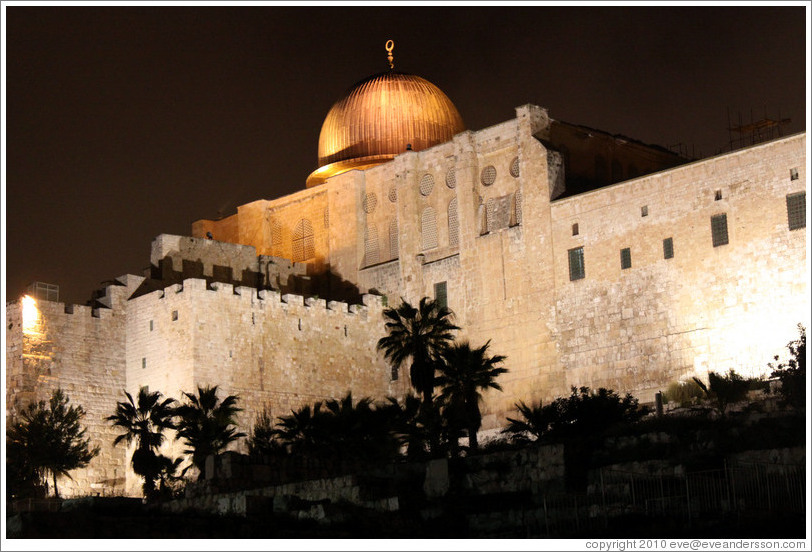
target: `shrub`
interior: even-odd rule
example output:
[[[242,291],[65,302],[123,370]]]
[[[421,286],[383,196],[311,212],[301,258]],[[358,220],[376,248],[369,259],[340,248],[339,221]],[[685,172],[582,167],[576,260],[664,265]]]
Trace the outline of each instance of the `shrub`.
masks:
[[[785,363],[781,363],[774,367],[772,363],[767,364],[773,369],[772,377],[778,378],[781,383],[780,392],[785,403],[797,409],[804,408],[806,403],[806,338],[804,325],[799,324],[798,329],[800,334],[799,338],[788,343],[787,347],[790,353],[790,359]],[[778,361],[779,357],[775,355],[774,360]]]
[[[751,378],[745,379],[731,368],[728,373],[724,375],[720,375],[715,372],[708,373],[708,385],[695,377],[693,379],[715,406],[721,416],[725,416],[727,410],[730,405],[745,399],[748,391],[753,383],[756,379]]]
[[[697,404],[705,395],[701,387],[693,380],[689,380],[682,382],[671,382],[663,395],[663,399],[665,403],[676,403],[683,407]]]

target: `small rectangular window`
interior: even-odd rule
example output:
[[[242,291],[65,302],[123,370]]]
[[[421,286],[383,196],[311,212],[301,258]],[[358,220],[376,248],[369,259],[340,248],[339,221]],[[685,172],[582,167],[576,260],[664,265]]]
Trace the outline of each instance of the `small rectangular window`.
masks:
[[[797,168],[793,168],[791,169],[790,170],[790,176],[792,181],[797,180],[799,176],[798,175],[798,170]]]
[[[719,246],[729,244],[726,214],[720,214],[711,217],[711,226],[713,247],[717,247]]]
[[[715,195],[715,201],[718,201],[722,199],[722,191],[720,190],[716,190]]]
[[[576,223],[572,225],[572,235],[575,236],[579,235],[579,227],[578,223]]]
[[[434,292],[435,300],[440,307],[448,307],[447,296],[447,282],[434,283]]]
[[[153,324],[153,320],[150,320],[149,325],[149,330],[152,331],[153,331],[154,327]]]
[[[647,217],[648,215],[648,207],[646,206],[642,206],[641,209],[641,216],[643,217]]]
[[[175,309],[172,313],[172,321],[177,321],[178,319],[178,311],[176,310]]]
[[[146,367],[146,358],[144,357],[142,357],[142,369],[145,369]]]
[[[399,373],[398,375],[399,370],[397,366],[392,366],[391,369],[391,375],[390,377],[391,381],[397,381],[399,378]]]
[[[631,257],[630,248],[625,248],[620,251],[621,263],[621,268],[626,269],[631,268]]]
[[[801,193],[790,194],[786,196],[788,224],[789,230],[793,230],[805,228],[805,192],[799,192]]]
[[[568,250],[570,280],[572,281],[585,278],[585,271],[584,260],[583,247]]]
[[[669,237],[663,240],[663,251],[664,259],[670,259],[674,257],[673,243],[673,239]]]

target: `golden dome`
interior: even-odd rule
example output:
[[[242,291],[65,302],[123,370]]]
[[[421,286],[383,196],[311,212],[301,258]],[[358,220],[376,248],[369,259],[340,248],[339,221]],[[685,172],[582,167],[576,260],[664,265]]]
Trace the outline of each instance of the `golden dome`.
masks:
[[[356,84],[332,106],[323,124],[319,138],[318,157],[319,168],[307,178],[307,188],[322,184],[329,177],[354,169],[366,169],[390,160],[410,147],[416,152],[450,140],[454,135],[465,130],[461,116],[449,98],[437,87],[421,77],[391,70],[367,78]]]

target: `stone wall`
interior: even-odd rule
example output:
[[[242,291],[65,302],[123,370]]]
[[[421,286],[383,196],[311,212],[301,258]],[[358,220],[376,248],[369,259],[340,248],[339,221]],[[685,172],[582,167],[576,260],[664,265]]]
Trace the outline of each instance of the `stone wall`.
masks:
[[[590,129],[551,120],[545,109],[529,105],[516,108],[516,118],[479,131],[459,133],[452,141],[419,152],[408,151],[391,161],[364,171],[351,171],[329,179],[324,185],[269,202],[256,202],[240,208],[240,226],[250,230],[265,218],[293,220],[288,214],[317,210],[326,202],[335,215],[324,230],[328,237],[324,260],[308,262],[310,275],[326,269],[350,286],[385,294],[393,306],[402,298],[413,303],[435,294],[435,285],[445,282],[448,302],[465,337],[476,347],[490,339],[492,353],[506,354],[508,373],[501,378],[505,393],[486,393],[484,428],[498,427],[517,400],[548,400],[567,393],[571,385],[606,386],[651,401],[655,392],[677,379],[733,368],[746,373],[763,369],[795,333],[795,325],[807,319],[808,287],[805,275],[805,230],[787,230],[786,194],[806,190],[805,138],[803,134],[651,174],[564,199],[555,199],[576,180],[608,182],[680,163],[680,159],[670,152]],[[710,216],[727,213],[729,245],[711,247]],[[587,277],[570,282],[567,250],[583,247]],[[632,268],[620,269],[620,250],[630,248]],[[663,259],[663,239],[671,238],[675,257]],[[595,155],[605,157],[607,174],[599,178]],[[799,179],[790,181],[790,168],[799,169]],[[573,176],[565,173],[572,162],[579,166]],[[613,160],[620,166],[612,176]]]
[[[32,402],[48,401],[54,389],[61,388],[69,398],[71,404],[82,406],[86,414],[83,422],[92,446],[100,446],[100,452],[87,468],[71,471],[72,479],[64,478],[59,479],[60,494],[67,496],[82,494],[114,494],[123,491],[127,465],[124,446],[113,447],[112,443],[117,433],[105,420],[115,409],[116,397],[125,386],[125,352],[126,298],[141,279],[131,277],[129,285],[112,285],[106,288],[106,302],[114,305],[112,309],[97,309],[40,300],[23,309],[21,300],[8,305],[6,321],[8,345],[6,353],[7,365],[6,378],[7,420],[12,420]]]
[[[552,203],[558,352],[568,383],[632,390],[644,401],[652,401],[654,393],[670,382],[711,371],[724,372],[731,368],[747,375],[763,375],[772,356],[783,352],[785,344],[797,334],[796,325],[809,317],[805,229],[788,230],[786,194],[805,190],[804,160],[805,136],[800,135],[695,163],[597,191]],[[726,212],[730,244],[713,247],[711,232],[711,216]],[[586,278],[569,281],[568,249],[583,247]],[[630,248],[631,268],[621,269],[620,250]],[[674,258],[664,259],[663,239],[672,238]],[[789,172],[798,167],[801,176],[793,182]],[[578,223],[578,235],[573,236],[573,225]]]
[[[381,401],[386,395],[402,395],[408,383],[402,380],[390,382],[390,370],[374,346],[381,335],[382,299],[378,296],[364,295],[364,305],[354,305],[269,291],[218,283],[207,286],[204,280],[189,279],[179,284],[130,300],[127,324],[127,389],[134,394],[142,384],[179,400],[184,392],[194,392],[198,386],[218,385],[220,398],[230,394],[239,396],[239,406],[244,409],[237,417],[240,430],[249,433],[257,414],[267,408],[272,417],[284,416],[306,404],[344,396],[350,390],[356,398],[368,396]],[[166,451],[178,457],[183,448],[180,442],[170,442]],[[130,487],[135,492],[138,482],[133,475]]]

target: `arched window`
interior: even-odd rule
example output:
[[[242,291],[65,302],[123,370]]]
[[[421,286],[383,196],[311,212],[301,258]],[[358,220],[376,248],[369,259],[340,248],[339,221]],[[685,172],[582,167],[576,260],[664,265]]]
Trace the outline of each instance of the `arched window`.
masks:
[[[310,259],[315,256],[314,235],[311,222],[307,219],[301,219],[297,224],[293,233],[292,246],[292,260],[295,262],[302,262]]]
[[[421,217],[422,241],[422,249],[425,250],[435,248],[438,246],[436,219],[435,210],[431,207],[426,207],[423,211]]]
[[[283,243],[282,232],[282,226],[280,222],[275,219],[271,219],[271,246],[272,254],[276,256],[282,256]]]
[[[449,246],[458,246],[459,242],[459,231],[458,208],[457,209],[458,202],[456,197],[449,202],[448,209],[448,226]]]
[[[389,236],[390,258],[395,259],[399,257],[398,226],[397,219],[393,219],[389,225]]]
[[[364,262],[365,267],[379,263],[379,246],[377,229],[374,227],[368,227],[365,229],[364,244],[364,249],[365,253]]]

